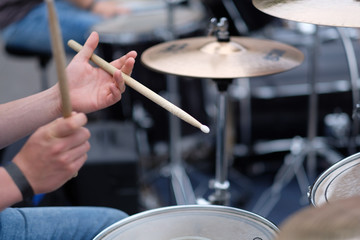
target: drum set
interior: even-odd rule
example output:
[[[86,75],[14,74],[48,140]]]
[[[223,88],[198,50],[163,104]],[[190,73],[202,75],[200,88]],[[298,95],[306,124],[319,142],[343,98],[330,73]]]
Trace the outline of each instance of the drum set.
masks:
[[[210,23],[210,35],[205,37],[195,37],[168,41],[156,45],[144,51],[141,57],[142,63],[151,70],[169,75],[188,77],[196,79],[211,79],[216,85],[218,90],[216,128],[216,166],[215,179],[209,184],[213,192],[204,204],[188,203],[141,212],[114,224],[99,234],[95,239],[133,239],[180,240],[251,239],[255,240],[266,239],[356,239],[360,237],[360,199],[355,196],[360,195],[359,153],[338,162],[318,177],[308,192],[308,198],[313,206],[293,216],[279,228],[259,215],[227,206],[231,197],[229,192],[230,184],[228,180],[228,158],[226,154],[227,138],[226,134],[228,90],[233,80],[239,78],[248,78],[278,73],[290,70],[300,65],[304,59],[302,52],[291,46],[275,41],[245,37],[229,36],[227,19],[223,18],[219,20],[213,18]],[[294,21],[323,25],[343,27],[358,27],[360,23],[360,2],[355,0],[305,0],[299,1],[253,0],[254,7],[272,16]],[[360,101],[354,98],[354,111],[356,112]],[[176,182],[180,188],[189,186],[180,180]],[[110,38],[104,33],[106,41],[118,41],[118,39]],[[358,89],[355,79],[353,88],[355,96]],[[143,18],[138,24],[147,24]],[[123,23],[125,27],[130,27]]]

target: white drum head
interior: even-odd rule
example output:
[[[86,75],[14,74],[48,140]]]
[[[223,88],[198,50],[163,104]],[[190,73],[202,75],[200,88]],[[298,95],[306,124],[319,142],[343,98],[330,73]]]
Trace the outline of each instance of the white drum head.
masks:
[[[213,240],[231,240],[238,239],[261,240],[274,240],[278,232],[278,228],[273,224],[267,220],[255,214],[242,210],[234,208],[221,206],[207,205],[185,205],[183,206],[178,206],[161,208],[147,211],[134,215],[118,222],[109,227],[96,236],[94,240],[117,240],[121,239],[126,240]]]
[[[360,152],[342,160],[335,164],[323,173],[320,176],[314,184],[310,191],[310,199],[311,203],[315,206],[319,206],[326,203],[354,196],[360,195]]]

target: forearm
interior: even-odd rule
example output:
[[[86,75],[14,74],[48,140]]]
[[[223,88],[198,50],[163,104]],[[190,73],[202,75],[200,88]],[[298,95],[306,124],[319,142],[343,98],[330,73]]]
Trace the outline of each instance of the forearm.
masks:
[[[22,200],[22,196],[20,191],[12,179],[2,166],[1,168],[0,166],[0,211]]]
[[[59,96],[56,86],[55,86],[45,91],[17,100],[3,104],[0,104],[0,149],[28,135],[39,127],[51,121],[60,115],[59,104]]]

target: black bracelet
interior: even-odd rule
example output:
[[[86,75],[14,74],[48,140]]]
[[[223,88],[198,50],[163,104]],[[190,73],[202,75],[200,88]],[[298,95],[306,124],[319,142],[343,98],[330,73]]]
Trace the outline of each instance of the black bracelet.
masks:
[[[28,181],[19,168],[12,160],[11,162],[4,166],[4,167],[15,183],[22,194],[23,200],[31,200],[34,195],[34,192],[31,186]]]

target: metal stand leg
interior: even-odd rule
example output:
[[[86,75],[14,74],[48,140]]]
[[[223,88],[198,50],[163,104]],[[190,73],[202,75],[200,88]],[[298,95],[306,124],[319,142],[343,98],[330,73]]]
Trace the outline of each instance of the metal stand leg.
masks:
[[[322,155],[331,165],[342,158],[342,156],[334,151],[328,146],[316,137],[317,133],[317,126],[318,116],[317,112],[318,108],[318,101],[316,87],[317,63],[317,57],[319,45],[318,28],[316,25],[316,31],[314,37],[314,41],[311,50],[311,55],[309,73],[309,79],[310,91],[309,100],[308,139],[304,140],[299,137],[295,137],[291,145],[290,152],[285,158],[284,163],[276,175],[273,185],[266,191],[263,194],[258,201],[253,209],[253,211],[265,217],[273,208],[280,198],[282,189],[296,176],[298,183],[303,194],[306,198],[307,189],[309,185],[309,180],[313,181],[316,175],[317,161],[317,155]],[[303,167],[304,160],[307,160],[307,175]]]
[[[172,190],[173,190],[176,202],[178,205],[191,204],[195,204],[196,200],[195,196],[190,180],[187,175],[185,171],[181,155],[181,146],[179,146],[180,142],[181,134],[180,128],[181,129],[180,119],[176,117],[172,114],[169,114],[170,140],[170,170]],[[169,33],[166,40],[171,40],[175,39],[176,35],[174,29],[174,9],[175,5],[181,2],[181,0],[167,0],[168,12],[168,31]],[[178,93],[178,80],[176,76],[170,75],[166,76],[169,96],[171,101],[176,105],[180,105],[180,99]]]
[[[184,169],[181,156],[181,146],[179,146],[181,134],[180,129],[180,119],[176,117],[172,114],[169,114],[170,134],[170,156],[171,180],[172,186],[177,204],[181,205],[186,204],[196,204],[196,199],[194,193],[192,189],[191,183]],[[177,105],[179,104],[177,76],[167,75],[167,79],[168,91],[172,102]]]
[[[333,164],[344,157],[339,154],[323,143],[322,139],[314,138],[311,143],[300,137],[295,137],[291,145],[289,154],[285,156],[284,162],[275,177],[272,186],[264,192],[256,203],[252,211],[265,217],[269,214],[279,200],[281,195],[281,191],[287,186],[295,176],[299,186],[299,187],[305,199],[301,199],[303,204],[307,203],[307,195],[309,184],[309,179],[303,166],[304,161],[306,160],[309,153],[315,153],[326,158],[329,163]]]
[[[343,28],[336,28],[339,34],[342,41],[348,64],[349,70],[352,89],[353,105],[353,117],[352,136],[350,137],[349,152],[350,154],[354,154],[356,151],[356,138],[359,132],[360,105],[359,98],[359,88],[358,84],[359,76],[357,65],[357,62],[353,45],[349,36],[345,32]]]

